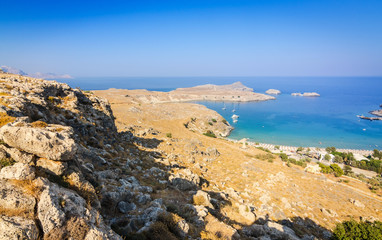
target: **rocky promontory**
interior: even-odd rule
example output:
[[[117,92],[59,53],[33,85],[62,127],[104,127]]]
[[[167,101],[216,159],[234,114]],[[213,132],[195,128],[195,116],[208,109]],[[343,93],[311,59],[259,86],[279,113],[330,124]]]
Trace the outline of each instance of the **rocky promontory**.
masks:
[[[236,102],[264,101],[276,99],[272,96],[253,92],[253,89],[245,86],[241,82],[237,82],[229,85],[215,85],[211,84],[203,85],[187,88],[179,88],[175,90],[168,92],[164,92],[141,90],[126,90],[118,89],[126,92],[125,96],[129,98],[129,101],[137,101],[145,103],[159,103],[180,102],[203,101],[213,101]]]

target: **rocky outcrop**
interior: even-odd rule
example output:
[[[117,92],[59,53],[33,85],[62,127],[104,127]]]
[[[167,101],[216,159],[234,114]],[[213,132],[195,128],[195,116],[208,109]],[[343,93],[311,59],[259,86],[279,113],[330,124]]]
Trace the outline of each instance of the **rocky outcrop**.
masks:
[[[25,219],[21,217],[14,217],[0,216],[0,240],[5,240],[28,239],[35,240],[39,239],[39,232],[37,227],[34,221],[30,219]]]
[[[276,89],[270,89],[265,92],[268,94],[273,95],[277,95],[281,94],[281,91]]]
[[[0,138],[8,145],[26,152],[34,154],[39,157],[55,160],[65,161],[66,160],[72,160],[76,152],[77,148],[75,142],[71,137],[73,133],[72,128],[63,126],[61,127],[48,125],[43,128],[33,128],[30,123],[23,126],[23,124],[17,123],[4,126],[5,127],[0,128]]]

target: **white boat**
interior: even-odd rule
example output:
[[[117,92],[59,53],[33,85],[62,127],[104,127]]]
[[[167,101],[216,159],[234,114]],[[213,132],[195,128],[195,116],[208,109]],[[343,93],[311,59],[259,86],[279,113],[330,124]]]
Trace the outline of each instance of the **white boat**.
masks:
[[[234,118],[233,123],[237,123],[238,121],[239,120],[235,119]]]
[[[226,110],[226,107],[224,102],[224,108],[223,106],[222,110]]]
[[[239,118],[239,116],[235,114],[234,115],[233,114],[231,118],[233,119],[235,119]]]

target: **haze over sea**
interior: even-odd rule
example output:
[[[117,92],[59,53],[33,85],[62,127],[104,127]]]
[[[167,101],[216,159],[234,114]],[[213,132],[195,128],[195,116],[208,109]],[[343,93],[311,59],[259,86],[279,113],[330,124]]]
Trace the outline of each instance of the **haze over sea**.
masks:
[[[382,121],[370,121],[358,119],[356,115],[370,116],[369,111],[379,109],[379,105],[382,104],[382,77],[167,77],[102,77],[68,79],[63,81],[74,87],[79,87],[84,90],[98,90],[111,88],[134,89],[144,89],[160,91],[169,91],[179,87],[190,87],[203,84],[230,84],[240,80],[244,85],[253,88],[255,92],[263,93],[272,87],[279,90],[283,93],[277,96],[275,101],[241,103],[219,102],[198,102],[218,112],[236,128],[229,137],[235,139],[248,138],[252,141],[281,145],[311,147],[321,147],[334,146],[338,148],[361,149],[382,149]],[[318,92],[322,97],[296,97],[289,95],[293,92]],[[237,123],[232,123],[233,108],[240,117]],[[225,104],[226,110],[222,109]]]

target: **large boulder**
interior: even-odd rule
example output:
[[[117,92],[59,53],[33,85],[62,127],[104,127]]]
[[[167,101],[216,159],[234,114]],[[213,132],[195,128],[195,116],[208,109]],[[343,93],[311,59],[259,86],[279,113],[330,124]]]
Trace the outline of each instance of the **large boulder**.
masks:
[[[39,233],[38,229],[33,220],[21,218],[22,217],[14,217],[0,216],[0,240],[11,240],[28,239],[30,240],[39,239]]]
[[[68,160],[72,160],[76,152],[77,148],[75,142],[71,137],[72,132],[72,128],[63,126],[58,127],[54,126],[46,127],[33,127],[29,125],[17,123],[15,124],[9,124],[0,128],[0,136],[5,143],[12,147],[20,149],[26,152],[34,154],[40,157],[47,158],[53,160],[58,160],[63,161]]]
[[[49,184],[42,193],[40,199],[37,212],[44,234],[52,238],[56,238],[91,239],[96,236],[103,236],[102,239],[121,239],[118,235],[113,232],[110,228],[105,225],[101,217],[95,209],[89,208],[87,202],[75,192],[61,187],[55,184]]]
[[[187,169],[183,169],[174,174],[169,177],[170,184],[183,191],[192,190],[196,190],[200,183],[200,177],[196,174],[192,173],[191,170]]]
[[[210,201],[211,199],[208,193],[201,190],[198,190],[196,194],[193,197],[193,201],[195,205],[205,206],[206,207],[213,208],[213,206]]]

